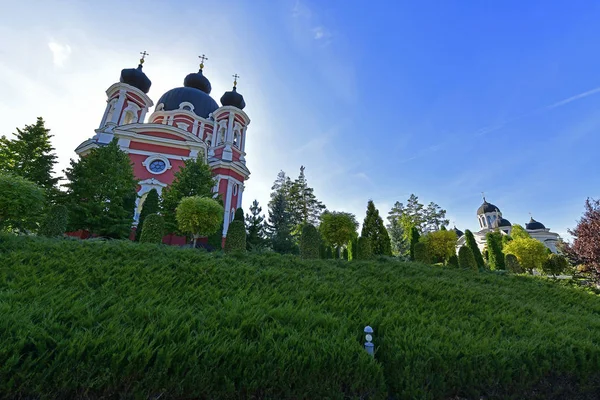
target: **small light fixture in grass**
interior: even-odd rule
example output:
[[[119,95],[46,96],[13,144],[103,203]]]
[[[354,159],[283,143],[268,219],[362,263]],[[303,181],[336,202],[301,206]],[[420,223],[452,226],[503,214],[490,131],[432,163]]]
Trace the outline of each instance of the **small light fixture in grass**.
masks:
[[[366,350],[369,355],[374,356],[374,344],[372,343],[372,339],[373,339],[372,335],[374,331],[371,326],[366,326],[364,329],[366,342],[365,342],[364,346]]]

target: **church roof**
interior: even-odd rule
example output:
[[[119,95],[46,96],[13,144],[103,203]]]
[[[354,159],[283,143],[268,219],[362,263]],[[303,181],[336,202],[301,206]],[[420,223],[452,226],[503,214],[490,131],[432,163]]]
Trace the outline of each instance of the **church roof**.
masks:
[[[493,221],[492,228],[509,227],[513,225],[507,219],[503,218],[500,218]]]
[[[453,230],[456,234],[458,238],[459,238],[465,234],[454,226]]]
[[[180,104],[184,102],[190,102],[194,107],[193,112],[200,117],[206,118],[219,107],[215,100],[210,97],[211,87],[210,81],[205,77],[201,69],[196,73],[188,74],[184,80],[184,87],[175,88],[168,91],[159,98],[158,104],[163,104],[163,111],[170,111],[180,109]]]
[[[243,96],[237,92],[235,85],[232,90],[227,92],[221,97],[220,101],[223,106],[233,106],[242,109],[246,106]]]
[[[124,69],[121,71],[120,80],[121,83],[125,83],[134,87],[135,87],[145,93],[148,93],[151,86],[151,81],[142,70],[142,64],[140,63],[137,68]]]
[[[477,211],[477,215],[494,212],[500,212],[499,208],[496,206],[492,204],[487,202],[484,197],[484,199],[483,204],[479,207]]]
[[[525,226],[526,230],[533,230],[546,229],[544,225],[541,223],[537,221],[532,218],[530,218],[530,220]]]

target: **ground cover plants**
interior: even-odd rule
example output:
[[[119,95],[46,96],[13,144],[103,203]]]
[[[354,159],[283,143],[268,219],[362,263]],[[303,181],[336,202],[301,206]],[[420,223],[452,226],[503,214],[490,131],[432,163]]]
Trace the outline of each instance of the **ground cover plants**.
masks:
[[[594,397],[599,389],[593,385],[600,363],[600,299],[592,293],[544,278],[481,272],[400,262],[384,257],[369,261],[303,260],[298,256],[267,253],[230,255],[123,241],[84,241],[0,235],[0,393],[7,398],[47,398],[276,399],[357,398],[381,399],[530,398],[533,392],[545,398],[565,398],[574,387]],[[362,347],[364,325],[374,327],[375,359],[368,356]],[[552,385],[542,385],[551,377],[561,377]]]

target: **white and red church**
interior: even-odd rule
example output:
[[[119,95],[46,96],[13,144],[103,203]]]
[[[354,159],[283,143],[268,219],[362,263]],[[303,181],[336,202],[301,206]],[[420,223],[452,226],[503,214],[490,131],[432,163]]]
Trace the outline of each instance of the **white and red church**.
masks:
[[[143,57],[138,67],[121,71],[120,81],[111,85],[107,90],[107,106],[99,126],[93,137],[80,144],[75,151],[80,156],[85,156],[91,149],[108,144],[116,138],[121,149],[128,154],[132,162],[135,175],[139,182],[135,214],[136,223],[148,192],[155,188],[159,193],[173,181],[175,172],[181,167],[186,159],[201,158],[211,167],[216,181],[214,192],[220,194],[224,203],[224,226],[222,234],[224,239],[236,209],[241,206],[244,184],[250,175],[245,158],[246,133],[250,120],[244,111],[245,101],[236,89],[237,79],[236,74],[232,91],[227,92],[220,98],[221,106],[210,96],[211,83],[203,74],[203,62],[198,73],[191,73],[185,77],[183,87],[172,88],[160,97],[154,110],[146,122],[146,114],[154,104],[148,94],[152,83],[142,70]],[[166,241],[179,245],[183,239],[171,236]]]

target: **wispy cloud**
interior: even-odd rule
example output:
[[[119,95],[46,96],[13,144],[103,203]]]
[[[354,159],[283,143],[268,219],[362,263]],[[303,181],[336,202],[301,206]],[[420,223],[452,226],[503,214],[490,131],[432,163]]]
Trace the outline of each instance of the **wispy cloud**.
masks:
[[[596,94],[596,93],[600,93],[600,87],[593,89],[576,95],[560,101],[546,107],[546,110],[548,110],[563,106],[577,100]]]
[[[72,51],[70,46],[67,44],[61,44],[55,41],[51,41],[47,44],[53,56],[53,61],[54,65],[59,67],[63,67],[65,63],[70,56]]]

